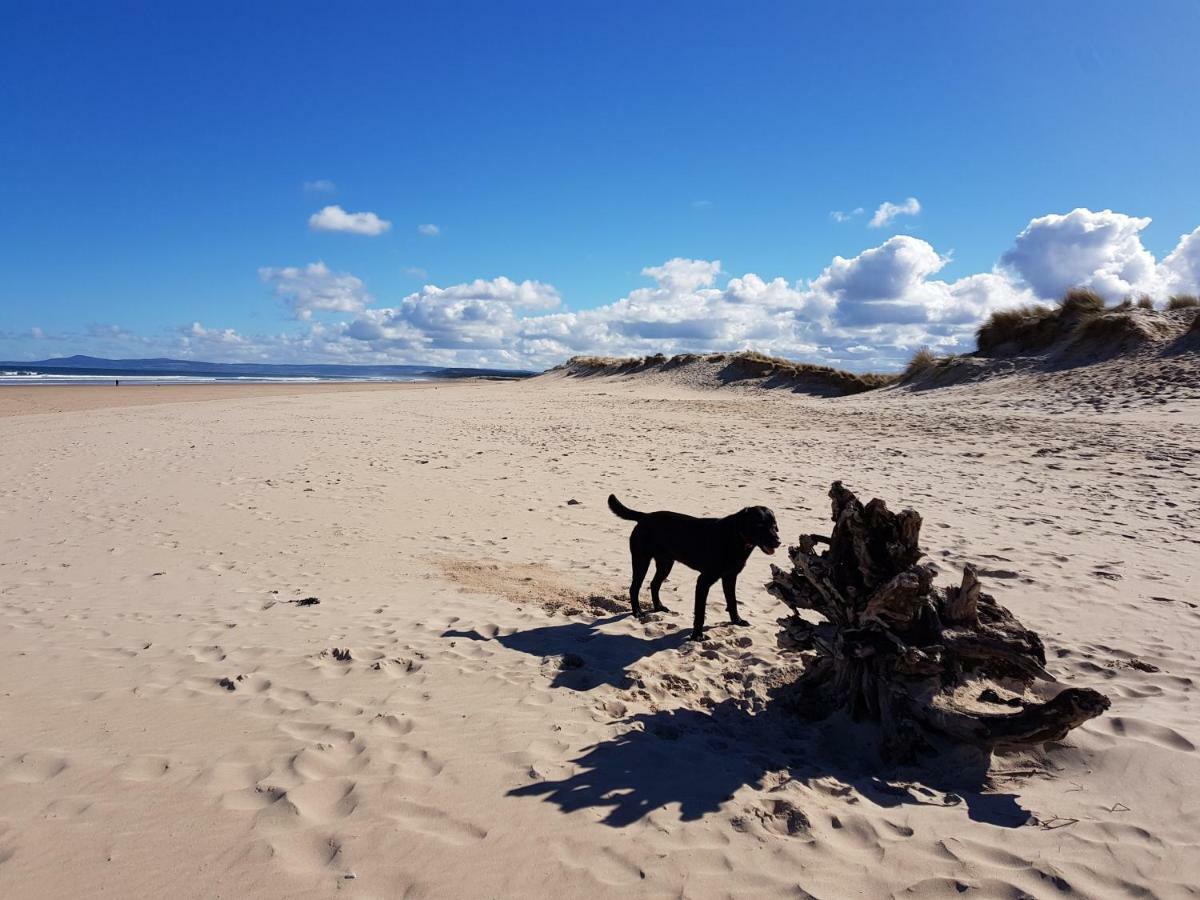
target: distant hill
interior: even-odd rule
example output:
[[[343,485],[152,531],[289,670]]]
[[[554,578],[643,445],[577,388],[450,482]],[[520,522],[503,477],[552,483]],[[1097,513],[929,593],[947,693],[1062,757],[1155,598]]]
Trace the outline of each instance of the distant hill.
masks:
[[[92,374],[105,372],[140,373],[162,375],[238,377],[337,377],[356,378],[418,377],[441,378],[485,377],[521,378],[535,373],[527,371],[477,368],[407,365],[272,364],[264,363],[222,363],[164,358],[126,359],[111,359],[80,355],[34,361],[0,361],[0,368],[51,374],[60,373]]]

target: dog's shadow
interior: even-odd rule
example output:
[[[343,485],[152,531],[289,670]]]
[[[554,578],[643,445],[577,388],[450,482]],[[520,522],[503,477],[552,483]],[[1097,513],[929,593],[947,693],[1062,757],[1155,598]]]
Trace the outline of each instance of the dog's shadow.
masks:
[[[627,669],[639,660],[664,650],[680,648],[686,640],[687,631],[681,628],[675,632],[655,638],[601,631],[601,627],[631,616],[628,612],[586,623],[578,622],[537,628],[489,638],[474,630],[446,630],[441,637],[482,641],[492,640],[509,649],[539,657],[556,658],[559,667],[552,682],[552,687],[586,691],[601,685],[625,686]]]
[[[788,714],[769,711],[751,715],[728,699],[708,712],[684,708],[630,716],[625,722],[630,730],[592,746],[570,762],[578,771],[561,779],[540,781],[508,791],[509,797],[541,797],[567,813],[591,807],[609,810],[601,822],[612,827],[624,827],[657,810],[677,805],[680,821],[691,821],[722,809],[733,818],[756,812],[726,806],[743,786],[764,790],[766,774],[772,773],[772,786],[789,779],[832,795],[856,795],[883,808],[906,805],[965,806],[969,819],[1003,827],[1020,827],[1032,818],[1013,794],[989,791],[987,757],[975,751],[940,757],[921,768],[895,769],[880,765],[873,726],[853,723],[841,716],[798,732]],[[792,792],[746,799],[768,815],[778,814],[777,797],[806,805]]]

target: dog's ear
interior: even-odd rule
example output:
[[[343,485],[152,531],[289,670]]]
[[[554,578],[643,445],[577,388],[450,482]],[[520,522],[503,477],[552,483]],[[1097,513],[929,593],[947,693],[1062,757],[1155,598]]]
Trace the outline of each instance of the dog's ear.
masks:
[[[746,507],[739,511],[735,516],[735,520],[738,533],[746,542],[753,542],[753,534],[755,522],[757,515],[754,507]]]

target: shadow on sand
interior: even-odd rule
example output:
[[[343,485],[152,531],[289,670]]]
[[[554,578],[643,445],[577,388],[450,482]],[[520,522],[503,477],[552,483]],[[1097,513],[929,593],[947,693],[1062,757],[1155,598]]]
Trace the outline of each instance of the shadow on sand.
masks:
[[[834,793],[853,792],[885,809],[908,804],[947,806],[965,804],[970,819],[1004,827],[1019,827],[1031,819],[1013,794],[986,792],[988,761],[979,753],[940,757],[927,767],[898,770],[880,765],[872,726],[856,724],[840,715],[808,727],[773,709],[752,715],[728,699],[709,712],[687,709],[666,710],[627,717],[628,732],[590,747],[573,761],[581,771],[559,781],[543,781],[511,790],[509,796],[541,797],[567,813],[588,807],[609,808],[603,822],[613,827],[627,826],[654,810],[677,803],[681,821],[691,821],[722,808],[743,785],[763,789],[766,773],[785,773],[785,778],[810,785],[816,779],[832,779]]]
[[[639,660],[664,650],[680,648],[684,643],[688,633],[684,629],[653,639],[632,635],[608,633],[600,630],[602,626],[630,617],[629,612],[590,622],[549,626],[488,638],[474,630],[447,630],[441,637],[485,641],[492,640],[509,649],[540,657],[562,657],[562,666],[556,674],[551,686],[585,691],[601,685],[625,686],[627,669]]]
[[[903,769],[881,765],[874,725],[852,722],[841,713],[819,723],[806,723],[782,708],[782,702],[774,696],[764,711],[752,714],[731,698],[708,710],[680,708],[630,716],[621,721],[627,731],[590,747],[572,761],[580,771],[560,780],[541,781],[510,790],[509,796],[540,797],[567,813],[586,808],[609,809],[603,823],[613,827],[628,826],[654,810],[677,804],[681,821],[691,821],[722,808],[743,785],[763,789],[766,773],[772,773],[772,787],[782,777],[810,785],[816,780],[829,779],[822,789],[835,793],[856,793],[877,806],[889,808],[909,804],[951,806],[965,804],[970,819],[1002,827],[1019,827],[1032,818],[1012,794],[989,791],[987,756],[971,750],[951,749],[924,766]],[[557,671],[552,686],[586,691],[602,684],[623,686],[628,666],[649,655],[681,646],[687,634],[683,631],[653,639],[603,632],[598,629],[625,616],[615,616],[594,622],[548,626],[493,638],[504,647],[542,657],[561,657],[570,665]],[[489,640],[475,631],[446,631],[443,637]]]

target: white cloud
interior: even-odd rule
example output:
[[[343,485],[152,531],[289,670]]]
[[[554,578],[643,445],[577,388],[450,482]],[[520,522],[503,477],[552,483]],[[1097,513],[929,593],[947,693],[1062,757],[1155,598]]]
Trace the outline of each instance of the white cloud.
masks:
[[[898,205],[885,201],[878,207],[868,223],[868,227],[875,228],[883,227],[889,224],[899,215],[917,215],[921,210],[921,206],[916,197],[910,197]]]
[[[1155,293],[1160,289],[1154,257],[1141,243],[1140,232],[1152,221],[1107,210],[1096,212],[1082,207],[1063,215],[1052,214],[1033,219],[1017,237],[1013,247],[1001,257],[1001,265],[1042,298],[1057,298],[1070,287],[1090,287],[1112,301],[1134,293]]]
[[[720,261],[708,261],[677,258],[669,260],[660,266],[642,268],[642,274],[658,281],[661,286],[668,289],[693,290],[700,287],[711,285],[720,271]]]
[[[519,311],[544,311],[556,308],[561,302],[558,292],[550,285],[534,281],[515,282],[505,276],[490,280],[478,280],[445,288],[429,285],[405,297],[396,307],[367,310],[355,320],[340,327],[347,338],[384,347],[476,350],[500,350],[518,331]]]
[[[361,280],[351,274],[332,272],[323,262],[317,261],[304,267],[260,268],[259,275],[262,280],[273,285],[275,295],[285,300],[296,317],[302,319],[310,319],[314,311],[330,311],[350,313],[362,311],[372,300]]]
[[[317,179],[304,182],[303,187],[304,191],[311,193],[319,193],[330,194],[336,192],[336,186],[334,182],[326,179]]]
[[[1192,294],[1200,294],[1200,227],[1187,234],[1183,235],[1175,249],[1163,260],[1158,269],[1159,280],[1164,284],[1165,292],[1173,294],[1183,293]]]
[[[888,239],[880,246],[868,249],[851,259],[836,257],[816,281],[818,285],[837,292],[845,299],[855,301],[888,300],[901,298],[919,282],[943,268],[947,261],[926,240],[900,235]]]
[[[858,207],[849,212],[839,210],[831,211],[829,215],[832,220],[839,223],[844,223],[864,213],[863,207]]]
[[[318,231],[341,232],[372,236],[378,236],[391,228],[391,222],[382,219],[373,212],[348,213],[338,205],[329,205],[309,217],[309,228]]]
[[[410,278],[422,279],[423,280],[428,278],[428,272],[423,268],[415,266],[408,266],[403,269],[403,273]]]
[[[439,235],[441,230],[439,226],[435,224],[430,223],[426,224],[421,224],[417,226],[417,231],[420,235],[432,237]]]
[[[221,329],[207,329],[198,322],[193,322],[190,326],[180,330],[189,346],[194,345],[230,345],[237,346],[247,344],[247,339],[231,328]]]

